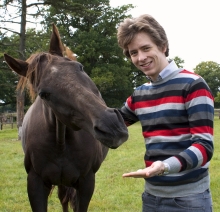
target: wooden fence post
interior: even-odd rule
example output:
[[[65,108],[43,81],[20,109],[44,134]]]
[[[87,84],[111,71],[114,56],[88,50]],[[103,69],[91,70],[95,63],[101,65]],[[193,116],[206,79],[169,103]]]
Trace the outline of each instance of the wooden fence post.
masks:
[[[3,118],[4,117],[0,116],[0,130],[3,130]]]

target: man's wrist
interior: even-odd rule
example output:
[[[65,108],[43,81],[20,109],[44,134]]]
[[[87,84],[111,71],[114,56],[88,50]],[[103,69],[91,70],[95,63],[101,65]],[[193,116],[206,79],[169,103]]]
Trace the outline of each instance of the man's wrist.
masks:
[[[163,163],[165,168],[164,169],[163,175],[168,175],[170,171],[170,167],[168,163],[164,162]]]
[[[157,175],[161,176],[164,175],[168,175],[170,171],[170,167],[168,163],[164,162],[162,162],[164,166],[164,170],[159,174]]]

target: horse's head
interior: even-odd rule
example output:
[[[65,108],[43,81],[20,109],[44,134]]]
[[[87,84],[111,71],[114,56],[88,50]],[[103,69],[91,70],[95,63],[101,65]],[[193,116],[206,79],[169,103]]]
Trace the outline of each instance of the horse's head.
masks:
[[[19,60],[11,57],[5,53],[5,59],[10,68],[21,76],[20,84],[28,83],[32,94],[35,93],[47,107],[51,109],[57,118],[65,125],[75,130],[82,128],[91,133],[94,137],[105,145],[111,148],[116,148],[128,139],[128,132],[120,113],[115,109],[108,108],[105,104],[98,89],[88,75],[84,72],[82,64],[78,62],[63,56],[65,49],[60,39],[59,33],[55,25],[53,25],[53,32],[51,37],[49,53],[42,53],[34,54],[26,61]]]

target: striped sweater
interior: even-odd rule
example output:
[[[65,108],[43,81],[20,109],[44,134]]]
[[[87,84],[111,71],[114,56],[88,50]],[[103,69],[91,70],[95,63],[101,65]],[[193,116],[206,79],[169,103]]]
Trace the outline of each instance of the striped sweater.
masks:
[[[146,179],[146,190],[153,195],[162,195],[164,187],[168,188],[164,193],[165,196],[173,196],[172,191],[174,190],[173,185],[178,187],[174,196],[178,196],[178,190],[180,196],[193,193],[192,188],[193,184],[200,185],[198,192],[203,192],[203,190],[209,188],[209,177],[208,170],[209,162],[213,154],[213,120],[214,114],[213,97],[209,88],[205,81],[199,76],[192,72],[180,69],[173,72],[168,76],[158,82],[146,83],[134,90],[133,95],[128,98],[125,105],[120,110],[127,126],[128,126],[140,120],[141,125],[146,147],[146,152],[144,156],[146,167],[150,166],[155,161],[160,160],[170,164],[170,174],[165,176],[157,176]],[[181,192],[180,189],[186,190],[188,184],[190,184],[189,191]],[[170,190],[171,194],[167,194],[168,190],[172,186]]]

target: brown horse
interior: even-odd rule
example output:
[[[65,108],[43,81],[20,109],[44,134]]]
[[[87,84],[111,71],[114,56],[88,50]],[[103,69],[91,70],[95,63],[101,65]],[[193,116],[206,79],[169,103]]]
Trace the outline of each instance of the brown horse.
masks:
[[[128,132],[123,120],[118,111],[107,107],[102,98],[96,86],[83,70],[83,66],[78,62],[62,56],[65,49],[60,39],[59,33],[55,25],[53,25],[53,32],[51,37],[49,53],[38,53],[33,55],[26,61],[19,60],[11,57],[5,53],[5,59],[10,68],[22,76],[19,84],[24,87],[24,83],[29,85],[30,92],[37,96],[34,102],[27,112],[23,121],[22,130],[22,142],[25,155],[24,163],[27,174],[27,185],[28,195],[32,211],[37,212],[47,212],[48,197],[54,185],[58,185],[58,195],[64,212],[68,211],[69,201],[75,212],[86,212],[90,201],[94,191],[95,181],[95,175],[106,155],[108,151],[108,147],[112,148],[116,148],[128,139]]]

